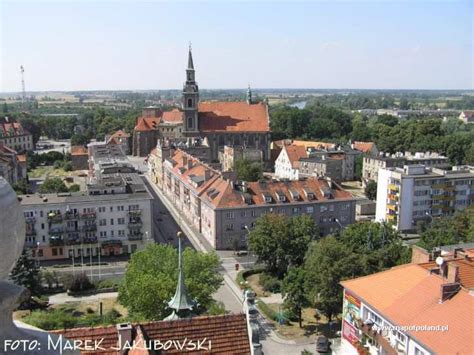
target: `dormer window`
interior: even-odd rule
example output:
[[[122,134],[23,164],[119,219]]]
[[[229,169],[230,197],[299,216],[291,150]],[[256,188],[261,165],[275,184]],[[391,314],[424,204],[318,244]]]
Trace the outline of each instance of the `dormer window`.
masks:
[[[284,193],[281,191],[276,191],[277,200],[281,202],[282,202],[286,201],[286,197]]]
[[[272,202],[272,198],[270,194],[266,193],[262,193],[262,197],[263,195],[264,200],[266,203],[270,203]]]

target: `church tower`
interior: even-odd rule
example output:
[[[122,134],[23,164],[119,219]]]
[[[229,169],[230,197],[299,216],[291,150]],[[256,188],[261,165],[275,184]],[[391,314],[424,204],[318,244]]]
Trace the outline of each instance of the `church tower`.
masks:
[[[183,92],[182,99],[183,99],[182,106],[184,113],[184,136],[197,136],[199,133],[198,110],[199,96],[199,91],[198,86],[195,80],[195,72],[193,62],[191,46],[190,45],[188,56],[188,66],[186,70],[186,81],[183,88]]]

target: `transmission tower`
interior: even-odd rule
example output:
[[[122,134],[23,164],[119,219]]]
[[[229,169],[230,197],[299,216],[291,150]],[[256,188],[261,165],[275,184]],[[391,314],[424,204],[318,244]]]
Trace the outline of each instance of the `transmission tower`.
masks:
[[[22,92],[22,104],[23,108],[25,108],[26,100],[25,84],[24,77],[24,68],[22,64],[20,67],[21,76]]]

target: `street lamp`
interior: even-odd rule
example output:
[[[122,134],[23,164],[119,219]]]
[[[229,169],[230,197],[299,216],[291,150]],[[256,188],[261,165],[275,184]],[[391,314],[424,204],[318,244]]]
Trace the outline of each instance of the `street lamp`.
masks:
[[[250,253],[249,248],[249,238],[250,230],[246,224],[245,226],[244,226],[248,233],[247,234],[246,247],[247,245],[247,265],[250,269],[249,264],[250,263],[249,260]]]

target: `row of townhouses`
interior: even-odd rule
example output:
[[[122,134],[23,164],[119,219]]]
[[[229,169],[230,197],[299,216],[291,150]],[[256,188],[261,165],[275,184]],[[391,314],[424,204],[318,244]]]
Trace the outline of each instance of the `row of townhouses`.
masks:
[[[267,213],[277,213],[289,216],[310,215],[318,224],[322,235],[327,235],[355,221],[355,207],[356,201],[349,192],[342,190],[340,186],[329,180],[315,177],[296,181],[282,181],[262,180],[258,182],[237,182],[225,173],[213,168],[180,149],[170,150],[164,155],[159,143],[156,154],[149,158],[158,162],[152,164],[152,178],[168,200],[172,203],[189,225],[202,234],[215,249],[230,249],[238,242],[243,248],[247,242],[248,230],[253,228],[258,217]]]
[[[141,178],[116,145],[92,144],[88,147],[90,171],[86,190],[81,192],[19,195],[26,223],[26,246],[38,260],[62,259],[74,257],[105,256],[129,254],[144,247],[147,242],[153,238],[152,207],[152,198]]]

